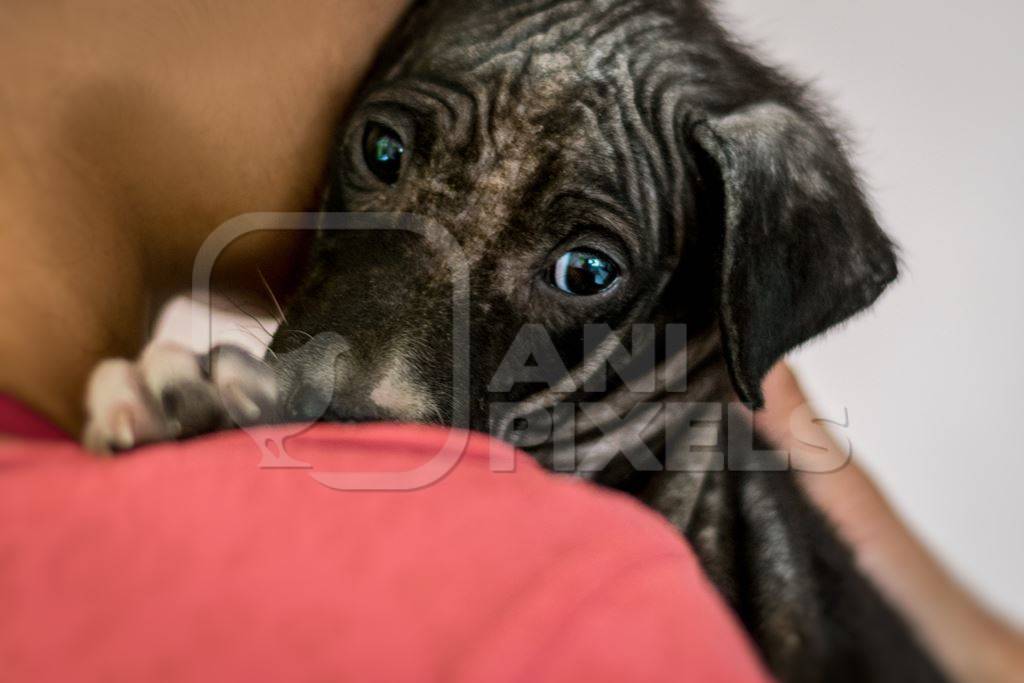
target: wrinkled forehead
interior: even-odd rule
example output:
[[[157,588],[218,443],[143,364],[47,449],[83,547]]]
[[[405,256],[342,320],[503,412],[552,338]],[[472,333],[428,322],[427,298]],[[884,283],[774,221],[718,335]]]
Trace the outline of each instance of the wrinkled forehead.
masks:
[[[497,95],[531,98],[518,103],[543,107],[548,101],[589,82],[595,85],[622,83],[658,43],[669,44],[679,41],[679,18],[665,15],[657,3],[615,0],[536,2],[511,1],[483,2],[432,2],[412,18],[391,48],[392,63],[385,73],[387,79],[429,75],[459,75],[478,83],[494,84]]]
[[[382,91],[402,92],[405,97],[436,109],[444,118],[462,126],[481,122],[492,127],[500,123],[507,129],[516,125],[566,128],[569,121],[563,117],[573,109],[599,104],[597,94],[605,91],[601,84],[615,81],[608,64],[597,67],[594,53],[578,41],[561,41],[548,30],[524,35],[495,34],[478,32],[459,35],[458,26],[446,28],[457,35],[449,39],[431,41],[423,36],[403,54],[378,83],[374,95],[380,97]]]
[[[632,232],[657,229],[658,201],[649,195],[672,196],[650,181],[665,181],[674,169],[655,168],[668,162],[655,128],[664,121],[651,102],[658,70],[666,62],[651,55],[650,45],[669,44],[668,36],[677,27],[663,16],[629,7],[628,20],[615,10],[631,3],[589,3],[581,13],[579,3],[553,4],[537,10],[523,3],[512,3],[491,13],[443,11],[406,43],[396,46],[399,55],[368,96],[370,101],[399,101],[436,130],[435,148],[447,152],[431,162],[429,173],[432,193],[458,193],[452,200],[466,199],[468,193],[497,212],[512,210],[518,202],[553,194],[576,198],[590,210],[610,212],[620,224],[632,226]],[[509,223],[510,216],[491,216],[492,222]]]

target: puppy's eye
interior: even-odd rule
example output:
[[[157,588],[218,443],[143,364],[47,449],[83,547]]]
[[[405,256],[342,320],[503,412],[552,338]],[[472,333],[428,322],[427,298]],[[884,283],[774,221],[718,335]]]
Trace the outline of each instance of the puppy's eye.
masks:
[[[366,125],[363,143],[363,150],[365,162],[372,173],[383,182],[389,185],[395,184],[399,178],[402,165],[402,158],[405,152],[405,147],[398,133],[388,127],[378,123],[371,122]]]
[[[608,290],[618,280],[620,272],[618,266],[610,257],[596,250],[584,249],[577,249],[564,253],[552,267],[551,280],[560,291],[577,296],[592,296]]]

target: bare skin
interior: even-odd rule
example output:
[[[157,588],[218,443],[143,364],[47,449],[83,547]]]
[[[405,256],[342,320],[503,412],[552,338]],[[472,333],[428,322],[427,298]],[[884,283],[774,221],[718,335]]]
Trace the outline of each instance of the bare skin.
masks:
[[[136,356],[160,307],[173,294],[188,288],[193,257],[206,236],[225,220],[245,212],[309,208],[324,166],[334,124],[370,64],[380,41],[405,8],[406,0],[322,0],[225,2],[100,0],[88,3],[12,2],[0,14],[0,253],[2,327],[0,333],[0,390],[17,396],[73,435],[82,427],[81,395],[87,371],[104,356]],[[259,269],[279,288],[298,245],[293,235],[264,233],[262,237],[239,241],[222,258],[219,285],[243,289],[253,286]]]
[[[765,378],[766,409],[756,417],[759,425],[778,443],[794,454],[802,452],[822,465],[822,460],[829,464],[819,470],[839,469],[828,473],[801,473],[801,484],[855,550],[860,567],[911,622],[927,647],[955,680],[972,683],[992,683],[1024,680],[1024,635],[987,610],[941,566],[935,557],[903,522],[878,486],[854,460],[847,461],[844,451],[813,416],[795,375],[782,363]],[[805,442],[828,447],[827,452],[806,448]]]
[[[142,347],[157,311],[170,296],[188,288],[192,260],[205,238],[227,218],[253,211],[305,209],[312,206],[335,122],[372,59],[377,46],[408,0],[311,0],[202,3],[191,0],[97,0],[90,3],[8,2],[0,16],[0,274],[0,392],[20,399],[74,435],[82,426],[81,400],[86,375],[102,357],[134,357]],[[904,526],[866,474],[854,465],[835,474],[804,476],[804,485],[855,548],[862,566],[904,612],[949,671],[962,681],[1006,681],[1024,679],[1024,642],[961,589]],[[240,291],[259,286],[256,273],[262,271],[276,290],[285,286],[291,258],[303,248],[291,232],[240,241],[222,257],[219,285]],[[785,445],[795,446],[788,417],[807,401],[784,366],[768,377],[763,425]]]

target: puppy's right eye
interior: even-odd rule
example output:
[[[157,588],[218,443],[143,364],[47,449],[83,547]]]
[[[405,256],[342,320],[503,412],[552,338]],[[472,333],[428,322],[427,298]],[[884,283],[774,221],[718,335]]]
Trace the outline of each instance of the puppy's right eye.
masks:
[[[380,180],[386,184],[391,185],[395,184],[399,178],[402,166],[402,159],[405,152],[405,147],[398,133],[385,125],[374,122],[368,122],[364,133],[363,148],[364,159],[369,170]]]
[[[614,286],[620,275],[620,269],[612,258],[601,252],[589,249],[576,249],[564,253],[551,268],[550,280],[562,292],[576,296],[592,296],[607,291]]]

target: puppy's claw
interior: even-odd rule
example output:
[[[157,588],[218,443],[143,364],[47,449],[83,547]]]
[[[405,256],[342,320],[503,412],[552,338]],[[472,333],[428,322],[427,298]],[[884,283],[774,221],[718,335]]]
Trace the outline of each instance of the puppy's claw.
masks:
[[[86,401],[87,423],[83,438],[86,447],[97,452],[121,452],[149,443],[195,436],[234,426],[252,425],[274,414],[277,389],[273,370],[257,358],[240,349],[220,346],[212,352],[219,361],[211,364],[182,346],[159,343],[147,348],[136,363],[121,359],[104,361],[94,371],[87,390]]]
[[[113,433],[114,437],[114,444],[118,450],[131,450],[135,445],[136,439],[131,412],[126,407],[118,411],[115,416]]]
[[[235,422],[248,423],[257,422],[263,413],[259,405],[243,391],[237,383],[233,382],[226,385],[221,389],[222,397],[233,419],[236,415],[243,418]]]

